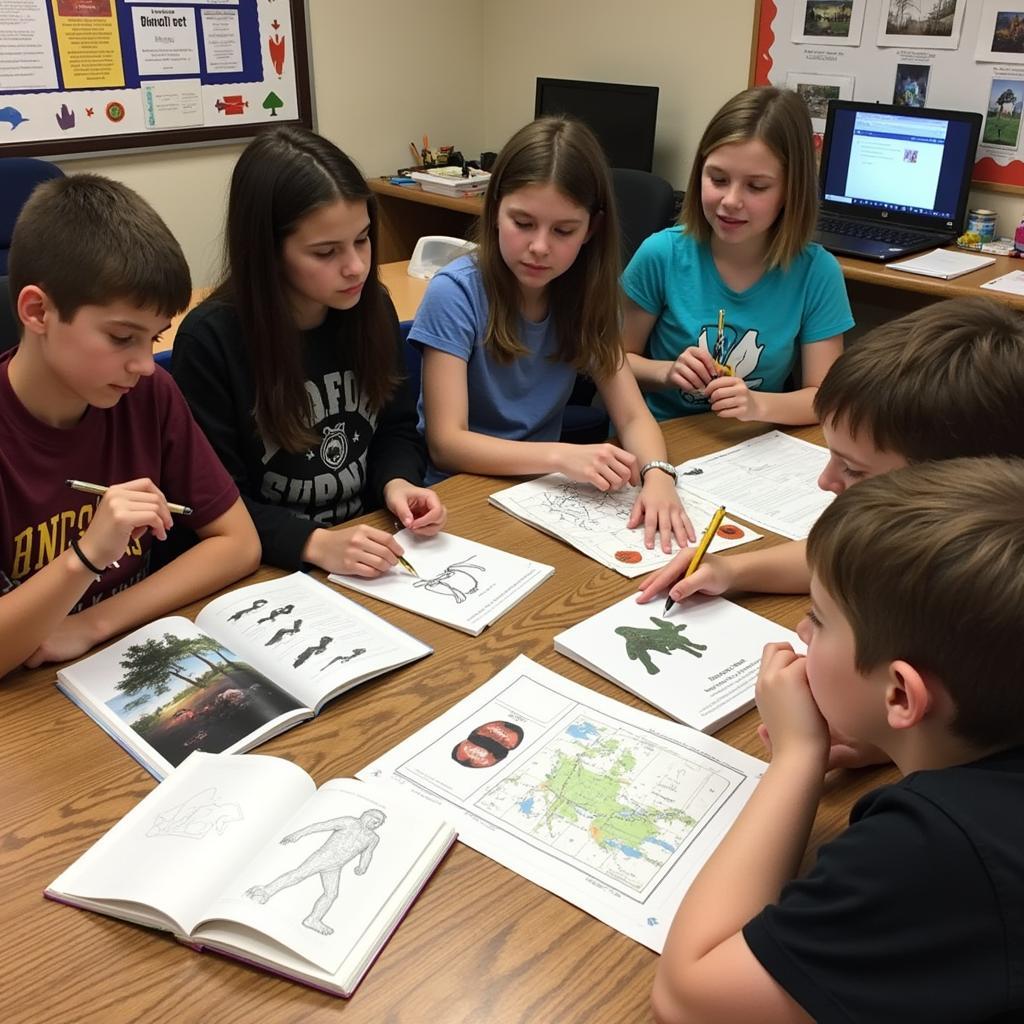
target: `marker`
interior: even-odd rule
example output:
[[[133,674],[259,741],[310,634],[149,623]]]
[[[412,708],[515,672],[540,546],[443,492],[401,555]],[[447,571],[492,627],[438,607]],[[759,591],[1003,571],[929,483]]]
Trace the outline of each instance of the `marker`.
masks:
[[[67,486],[77,491],[102,496],[110,489],[106,486],[100,485],[77,480],[67,479],[65,482]],[[184,505],[168,502],[167,507],[171,513],[183,516],[187,516],[193,514],[193,509]]]
[[[713,515],[685,572],[679,579],[685,579],[695,572],[699,566],[726,513],[725,506],[720,506]],[[670,595],[666,600],[663,613],[667,614],[675,602]]]

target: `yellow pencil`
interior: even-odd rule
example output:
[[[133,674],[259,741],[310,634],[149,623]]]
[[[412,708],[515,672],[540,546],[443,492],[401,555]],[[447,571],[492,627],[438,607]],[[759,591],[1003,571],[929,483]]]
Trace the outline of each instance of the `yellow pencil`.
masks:
[[[719,309],[718,313],[717,338],[714,350],[713,360],[717,370],[722,376],[734,376],[734,372],[731,366],[723,362],[725,338],[724,331],[725,313],[725,309]]]
[[[109,488],[105,486],[78,480],[66,479],[66,485],[75,490],[82,492],[101,496],[105,494]],[[168,510],[173,514],[185,516],[191,515],[193,510],[189,507],[171,502],[167,502]]]
[[[726,513],[725,507],[721,506],[715,512],[696,549],[684,574],[680,579],[685,579],[696,571],[709,547]],[[669,596],[666,601],[663,613],[667,613],[674,604],[674,600]]]
[[[414,576],[418,577],[419,575],[408,560],[403,556],[398,556],[398,563],[407,571]]]

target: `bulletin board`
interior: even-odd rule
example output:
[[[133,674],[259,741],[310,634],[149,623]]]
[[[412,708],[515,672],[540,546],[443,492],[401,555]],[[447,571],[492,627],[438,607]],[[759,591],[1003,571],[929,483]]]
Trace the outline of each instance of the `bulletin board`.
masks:
[[[807,100],[815,130],[823,132],[828,98],[852,99],[918,107],[978,111],[984,118],[973,176],[974,184],[995,191],[1024,192],[1024,131],[1020,130],[1024,105],[1024,2],[1013,0],[757,0],[750,66],[750,83],[794,88]]]
[[[251,137],[261,124],[300,124],[313,128],[304,0],[0,0],[0,156],[56,156]]]

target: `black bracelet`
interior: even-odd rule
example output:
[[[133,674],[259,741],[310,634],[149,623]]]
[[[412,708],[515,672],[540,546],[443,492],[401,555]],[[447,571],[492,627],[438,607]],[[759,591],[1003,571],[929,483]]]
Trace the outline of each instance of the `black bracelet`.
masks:
[[[70,542],[70,546],[83,565],[88,570],[95,576],[96,580],[100,579],[104,570],[97,568],[84,554],[81,549],[77,538],[72,538]]]

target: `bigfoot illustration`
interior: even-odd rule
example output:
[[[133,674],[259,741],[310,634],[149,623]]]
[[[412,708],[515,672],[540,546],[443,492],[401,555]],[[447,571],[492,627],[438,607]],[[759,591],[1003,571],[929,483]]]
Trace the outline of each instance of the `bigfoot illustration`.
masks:
[[[278,617],[283,614],[289,614],[293,612],[294,608],[293,604],[290,603],[274,609],[266,616],[257,620],[257,624],[261,624],[267,622],[272,622]]]
[[[630,660],[639,660],[649,674],[654,675],[659,673],[659,669],[653,662],[650,656],[651,651],[666,654],[679,650],[699,658],[708,646],[698,644],[681,635],[686,628],[685,624],[673,624],[651,615],[650,620],[656,628],[620,626],[613,631],[626,641],[626,654]]]
[[[322,672],[335,663],[344,663],[353,659],[358,656],[366,653],[366,649],[362,648],[355,648],[352,652],[346,655],[340,655],[333,658],[320,670]]]
[[[227,621],[235,621],[240,620],[243,616],[259,609],[268,603],[266,598],[260,598],[255,600],[251,606],[240,610],[229,617]]]
[[[463,603],[469,594],[475,593],[479,586],[479,582],[471,570],[478,572],[485,572],[486,568],[472,564],[472,556],[463,561],[454,564],[432,578],[420,580],[412,585],[417,588],[423,588],[430,592],[449,596],[455,599],[456,603]]]
[[[293,663],[293,668],[298,668],[307,660],[312,656],[324,653],[331,642],[333,642],[333,638],[329,636],[322,636],[318,644],[307,648],[300,653]]]
[[[288,628],[283,627],[277,631],[274,635],[265,645],[269,647],[277,643],[286,636],[293,635],[299,632],[302,625],[302,619],[295,619],[292,626]]]
[[[265,886],[257,885],[247,889],[244,895],[262,905],[281,890],[297,884],[314,875],[319,873],[323,892],[316,900],[310,913],[303,921],[303,925],[323,935],[330,935],[334,930],[322,921],[338,897],[342,868],[357,855],[359,859],[354,871],[355,875],[363,875],[370,865],[374,851],[379,841],[376,831],[387,818],[381,810],[372,809],[364,812],[357,818],[345,816],[323,822],[314,823],[282,838],[281,844],[293,843],[313,833],[328,831],[332,833],[324,843],[295,868],[281,875]]]

